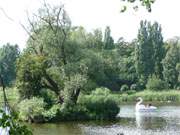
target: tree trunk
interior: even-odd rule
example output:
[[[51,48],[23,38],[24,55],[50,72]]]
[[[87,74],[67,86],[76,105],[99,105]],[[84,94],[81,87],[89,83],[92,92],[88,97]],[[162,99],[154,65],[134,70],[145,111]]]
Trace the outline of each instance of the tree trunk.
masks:
[[[8,102],[5,90],[5,86],[2,75],[0,75],[0,86],[2,86],[3,93],[4,103],[5,107],[7,107],[8,106]]]
[[[76,90],[75,91],[72,96],[72,100],[74,104],[76,104],[80,93],[80,88],[79,88]]]

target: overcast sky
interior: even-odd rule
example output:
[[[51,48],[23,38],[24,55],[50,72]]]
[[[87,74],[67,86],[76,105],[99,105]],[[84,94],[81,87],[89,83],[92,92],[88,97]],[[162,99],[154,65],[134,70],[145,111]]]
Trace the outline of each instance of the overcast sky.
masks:
[[[116,41],[120,37],[124,37],[128,41],[136,38],[139,26],[139,22],[146,19],[150,21],[156,21],[160,23],[162,27],[163,33],[165,40],[169,38],[176,36],[180,36],[180,19],[179,15],[180,11],[180,0],[157,0],[153,6],[152,13],[149,13],[143,9],[141,9],[137,12],[130,10],[124,14],[120,13],[121,5],[122,7],[120,0],[65,0],[65,7],[71,19],[73,25],[80,25],[85,27],[89,31],[96,28],[101,28],[103,31],[106,26],[111,26],[112,34]],[[40,7],[42,0],[0,0],[0,45],[4,44],[8,42],[13,44],[17,43],[22,49],[25,45],[26,41],[28,37],[26,33],[23,29],[19,24],[20,22],[26,25],[26,11],[30,12],[28,13],[34,12]],[[46,0],[55,4],[61,4],[63,0]],[[6,12],[6,13],[13,21],[7,18],[2,9]]]

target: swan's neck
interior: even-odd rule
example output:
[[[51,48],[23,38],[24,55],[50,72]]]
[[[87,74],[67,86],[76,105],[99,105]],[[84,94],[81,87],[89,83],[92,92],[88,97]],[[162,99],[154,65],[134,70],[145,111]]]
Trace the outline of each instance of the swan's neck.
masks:
[[[136,105],[140,105],[143,101],[141,98],[139,102],[138,101]]]

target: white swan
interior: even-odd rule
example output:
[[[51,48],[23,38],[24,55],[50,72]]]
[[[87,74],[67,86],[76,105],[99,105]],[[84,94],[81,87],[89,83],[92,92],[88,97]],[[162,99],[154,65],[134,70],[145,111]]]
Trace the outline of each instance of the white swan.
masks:
[[[136,112],[151,112],[157,110],[157,107],[153,106],[151,106],[151,105],[146,107],[145,105],[141,104],[143,101],[144,100],[140,97],[137,99],[139,100],[136,104],[135,108]]]

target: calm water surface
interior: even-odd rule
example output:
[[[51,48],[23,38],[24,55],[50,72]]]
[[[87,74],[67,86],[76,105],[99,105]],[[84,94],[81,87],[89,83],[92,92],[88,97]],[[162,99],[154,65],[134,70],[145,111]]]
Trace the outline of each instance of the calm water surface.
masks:
[[[157,105],[159,109],[155,112],[151,113],[136,114],[134,109],[134,105],[121,105],[121,110],[116,121],[101,121],[97,122],[93,121],[89,122],[66,122],[55,124],[35,124],[31,125],[32,129],[33,129],[34,135],[118,135],[116,134],[122,133],[125,135],[180,135],[180,103],[179,105],[171,104],[168,104],[164,105]]]

